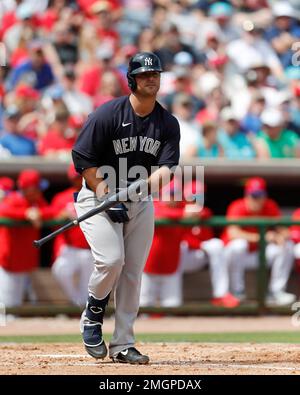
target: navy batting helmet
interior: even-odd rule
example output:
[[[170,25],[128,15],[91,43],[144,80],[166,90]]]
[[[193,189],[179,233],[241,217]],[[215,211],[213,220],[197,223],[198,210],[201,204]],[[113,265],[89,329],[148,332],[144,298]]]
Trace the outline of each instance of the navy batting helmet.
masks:
[[[127,76],[129,89],[130,88],[133,92],[136,88],[136,84],[135,75],[141,73],[155,71],[159,72],[163,72],[160,60],[157,55],[151,52],[140,52],[135,55],[130,59],[128,69]]]

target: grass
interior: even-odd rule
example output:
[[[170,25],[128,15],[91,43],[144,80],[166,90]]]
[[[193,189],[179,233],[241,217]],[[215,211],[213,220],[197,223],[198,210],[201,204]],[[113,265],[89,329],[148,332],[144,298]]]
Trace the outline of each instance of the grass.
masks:
[[[212,342],[221,343],[243,343],[247,342],[254,343],[289,343],[300,344],[300,331],[288,332],[278,332],[260,332],[216,333],[174,333],[170,334],[162,333],[156,333],[138,334],[135,339],[140,342],[193,342],[197,343],[199,342],[208,343]],[[9,343],[11,342],[18,343],[77,343],[81,342],[81,335],[71,334],[69,335],[61,335],[11,336],[0,336],[0,343]],[[110,335],[105,334],[104,337],[106,341],[109,341]]]

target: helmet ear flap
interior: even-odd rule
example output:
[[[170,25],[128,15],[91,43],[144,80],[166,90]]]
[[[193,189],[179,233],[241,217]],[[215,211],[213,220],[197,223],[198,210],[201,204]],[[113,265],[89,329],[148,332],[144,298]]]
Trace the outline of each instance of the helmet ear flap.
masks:
[[[127,75],[128,85],[131,90],[131,91],[135,91],[137,87],[136,81],[134,77],[127,72]]]

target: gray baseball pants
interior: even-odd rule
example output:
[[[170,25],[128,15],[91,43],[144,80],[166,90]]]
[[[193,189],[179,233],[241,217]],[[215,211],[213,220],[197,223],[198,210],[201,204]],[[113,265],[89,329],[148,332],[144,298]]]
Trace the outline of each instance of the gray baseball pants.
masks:
[[[150,200],[141,202],[125,202],[128,211],[129,223],[113,223],[106,213],[98,214],[80,223],[81,228],[90,246],[94,261],[94,269],[90,278],[88,288],[89,294],[98,299],[103,299],[114,289],[115,317],[115,328],[112,340],[109,345],[109,355],[112,356],[125,349],[135,344],[133,327],[138,311],[142,272],[151,247],[154,230],[154,213],[153,202]],[[83,186],[79,193],[75,207],[78,216],[82,215],[99,204],[99,200],[96,197],[95,193]]]

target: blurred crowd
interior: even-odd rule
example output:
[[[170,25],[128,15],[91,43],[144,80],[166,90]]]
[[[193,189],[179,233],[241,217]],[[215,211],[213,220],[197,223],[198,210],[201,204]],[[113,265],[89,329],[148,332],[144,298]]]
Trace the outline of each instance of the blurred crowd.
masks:
[[[71,148],[87,116],[94,108],[115,97],[129,93],[126,77],[126,70],[130,57],[139,50],[155,52],[161,59],[165,71],[162,75],[159,101],[178,118],[181,129],[181,155],[188,156],[236,159],[300,157],[300,3],[296,0],[223,0],[74,0],[6,0],[0,2],[0,61],[3,66],[0,70],[0,158],[18,155],[37,155],[68,159]]]

